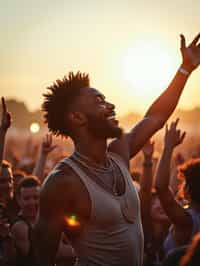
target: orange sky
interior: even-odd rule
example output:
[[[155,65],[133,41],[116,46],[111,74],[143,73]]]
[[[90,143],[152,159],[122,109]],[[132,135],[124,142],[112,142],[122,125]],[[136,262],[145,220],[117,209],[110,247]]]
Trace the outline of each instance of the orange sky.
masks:
[[[189,40],[199,32],[200,18],[199,14],[200,6],[200,1],[171,0],[163,2],[141,0],[136,2],[129,0],[112,0],[108,1],[102,0],[76,0],[72,1],[34,0],[27,1],[23,0],[6,0],[0,7],[0,28],[1,32],[0,55],[1,60],[0,71],[0,84],[1,96],[12,97],[25,101],[29,108],[33,110],[39,107],[42,101],[42,94],[47,86],[51,84],[56,78],[62,78],[64,74],[71,70],[75,71],[79,70],[90,73],[92,85],[103,92],[110,101],[114,102],[120,115],[133,110],[144,111],[156,96],[166,87],[179,65],[181,60],[179,49],[179,34],[184,33]],[[200,94],[199,90],[200,78],[200,69],[191,76],[182,96],[179,107],[190,108],[199,105]]]

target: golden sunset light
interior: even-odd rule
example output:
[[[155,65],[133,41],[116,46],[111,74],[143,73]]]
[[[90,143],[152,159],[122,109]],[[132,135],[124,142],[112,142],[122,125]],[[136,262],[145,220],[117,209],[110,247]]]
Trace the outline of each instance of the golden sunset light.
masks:
[[[1,94],[8,98],[15,98],[19,100],[23,100],[31,111],[40,108],[43,99],[42,95],[47,87],[57,79],[61,78],[70,71],[82,71],[90,74],[92,86],[102,91],[117,106],[120,116],[132,110],[142,112],[147,108],[148,104],[166,88],[181,62],[180,45],[180,32],[186,35],[186,42],[199,32],[200,19],[199,14],[200,2],[196,0],[192,2],[192,9],[188,2],[180,6],[178,1],[157,2],[154,6],[150,1],[143,0],[136,2],[127,0],[123,1],[96,1],[88,0],[86,4],[80,0],[70,1],[23,1],[6,1],[0,10],[1,20],[0,28],[1,32],[0,57],[1,55],[0,78]],[[199,106],[199,94],[198,85],[200,81],[199,69],[189,81],[179,105],[183,110]],[[173,12],[177,2],[180,12]],[[190,94],[190,101],[187,100]]]
[[[134,93],[139,96],[143,96],[145,100],[156,96],[159,95],[168,84],[176,66],[175,61],[169,48],[164,47],[157,41],[152,40],[150,41],[139,41],[132,47],[125,52],[125,55],[122,61],[122,77],[124,80],[126,85],[131,88],[135,88]]]

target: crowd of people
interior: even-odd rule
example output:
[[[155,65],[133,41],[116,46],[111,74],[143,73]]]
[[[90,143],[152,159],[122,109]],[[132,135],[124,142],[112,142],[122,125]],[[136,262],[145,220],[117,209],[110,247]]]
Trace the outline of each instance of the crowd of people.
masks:
[[[166,124],[168,119],[176,107],[188,77],[200,65],[200,34],[186,47],[185,37],[181,35],[181,45],[182,63],[170,85],[152,104],[141,121],[126,134],[120,127],[115,117],[115,106],[107,101],[104,95],[89,85],[89,76],[81,73],[70,73],[61,80],[57,80],[44,95],[43,111],[50,133],[42,139],[40,149],[26,155],[26,162],[9,155],[13,143],[5,141],[12,122],[12,117],[7,108],[4,97],[2,97],[2,109],[0,129],[0,266],[23,266],[27,265],[40,266],[85,266],[89,265],[118,266],[200,266],[200,155],[195,150],[193,158],[185,158],[179,153],[176,157],[176,163],[171,168],[175,148],[182,144],[187,134],[178,127],[179,119]],[[57,149],[61,152],[61,148],[54,144],[52,134],[71,138],[74,146],[73,152],[69,155],[58,154],[55,160],[48,160],[48,155]],[[165,125],[162,151],[155,169],[154,162],[155,144],[151,137]],[[140,150],[144,156],[141,166],[141,174],[130,174],[130,161]]]

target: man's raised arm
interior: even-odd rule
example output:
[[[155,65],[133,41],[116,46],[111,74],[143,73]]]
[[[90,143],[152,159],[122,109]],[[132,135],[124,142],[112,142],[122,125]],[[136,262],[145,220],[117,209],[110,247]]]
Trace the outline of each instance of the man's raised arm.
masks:
[[[112,144],[113,148],[112,150],[118,153],[120,153],[124,158],[126,153],[126,160],[132,158],[143,146],[150,137],[158,130],[163,127],[163,126],[172,113],[176,107],[184,87],[188,78],[193,71],[199,66],[200,62],[200,45],[198,42],[200,38],[200,34],[199,33],[193,41],[192,41],[190,45],[186,46],[185,37],[181,34],[181,46],[182,62],[178,70],[170,84],[166,90],[155,100],[146,113],[143,119],[126,135],[126,139],[127,145],[124,145],[126,150],[125,152],[122,147],[117,149],[117,142]]]

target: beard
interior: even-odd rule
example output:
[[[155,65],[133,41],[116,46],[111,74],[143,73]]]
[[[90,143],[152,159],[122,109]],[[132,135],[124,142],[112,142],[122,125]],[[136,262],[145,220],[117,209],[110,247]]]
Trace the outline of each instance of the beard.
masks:
[[[89,116],[88,114],[88,124],[89,132],[94,136],[98,138],[120,138],[123,132],[123,130],[111,121],[107,120],[104,118],[97,118],[97,117],[90,114]]]

